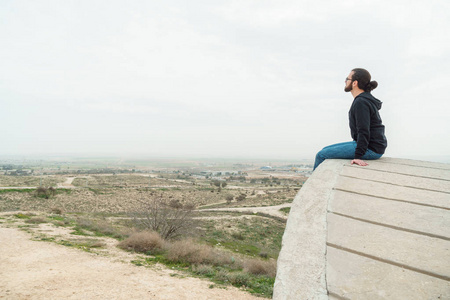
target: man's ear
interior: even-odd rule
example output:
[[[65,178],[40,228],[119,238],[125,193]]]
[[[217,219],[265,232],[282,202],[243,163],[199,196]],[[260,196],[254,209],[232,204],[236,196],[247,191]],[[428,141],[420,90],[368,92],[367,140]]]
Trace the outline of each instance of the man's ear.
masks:
[[[352,83],[352,85],[353,87],[358,86],[358,81],[356,80],[355,79]]]

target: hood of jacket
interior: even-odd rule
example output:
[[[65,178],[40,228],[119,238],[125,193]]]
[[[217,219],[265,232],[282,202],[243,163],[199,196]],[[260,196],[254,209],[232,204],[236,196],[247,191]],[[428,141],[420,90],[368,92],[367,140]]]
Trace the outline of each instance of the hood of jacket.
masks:
[[[369,92],[364,92],[360,94],[354,99],[360,97],[364,98],[368,100],[379,110],[380,110],[382,106],[382,102],[376,98]]]

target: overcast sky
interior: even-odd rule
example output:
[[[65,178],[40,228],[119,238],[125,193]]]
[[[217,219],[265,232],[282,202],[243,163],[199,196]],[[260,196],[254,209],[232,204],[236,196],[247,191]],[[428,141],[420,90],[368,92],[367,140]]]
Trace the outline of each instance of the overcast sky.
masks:
[[[348,113],[353,97],[344,91],[344,80],[353,67],[367,68],[379,85],[372,93],[384,103],[380,112],[389,143],[385,156],[450,161],[450,100],[448,94],[450,83],[450,1],[245,1],[26,1],[0,0],[0,155],[72,154],[276,158],[298,159],[311,158],[325,145],[351,140],[348,124]]]

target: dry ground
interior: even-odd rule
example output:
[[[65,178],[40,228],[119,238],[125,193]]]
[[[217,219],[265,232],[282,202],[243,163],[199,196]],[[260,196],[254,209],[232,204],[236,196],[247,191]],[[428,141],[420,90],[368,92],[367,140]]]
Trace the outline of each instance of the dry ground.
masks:
[[[28,233],[17,228],[25,224],[20,221],[11,224],[8,214],[2,213],[0,221],[0,292],[0,298],[11,299],[255,299],[258,298],[234,287],[225,287],[214,285],[209,281],[186,277],[182,274],[157,264],[151,268],[138,267],[130,263],[137,255],[122,251],[115,247],[116,240],[111,239],[94,237],[105,243],[103,248],[90,252],[86,252],[53,243],[34,240],[44,237],[54,237],[55,241],[68,240],[74,241],[66,228],[56,227],[50,224],[44,224],[28,227]]]

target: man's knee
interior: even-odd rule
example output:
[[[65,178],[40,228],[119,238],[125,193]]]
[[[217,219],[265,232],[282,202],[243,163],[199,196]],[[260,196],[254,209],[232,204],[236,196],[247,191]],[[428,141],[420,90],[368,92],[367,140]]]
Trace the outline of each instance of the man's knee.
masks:
[[[316,160],[324,160],[328,157],[325,155],[325,151],[323,149],[317,153],[316,156]]]

